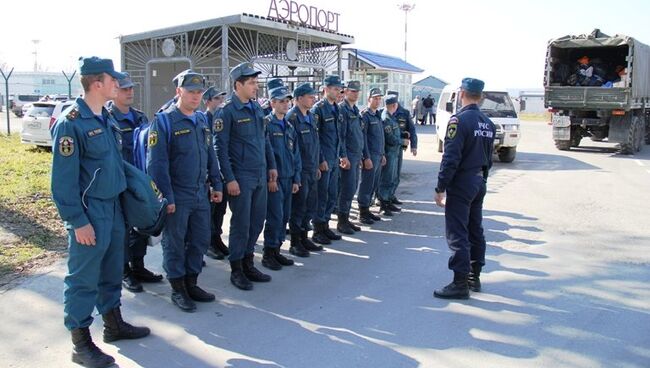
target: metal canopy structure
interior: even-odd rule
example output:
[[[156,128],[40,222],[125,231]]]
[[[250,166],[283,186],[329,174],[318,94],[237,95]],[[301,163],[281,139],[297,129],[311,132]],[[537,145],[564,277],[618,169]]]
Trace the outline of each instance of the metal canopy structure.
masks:
[[[288,21],[280,21],[246,13],[120,37],[122,69],[130,73],[135,85],[135,104],[140,107],[150,116],[166,101],[175,95],[171,80],[178,72],[190,68],[205,75],[208,83],[226,91],[230,91],[229,70],[240,62],[253,62],[258,70],[262,71],[259,81],[263,82],[270,76],[281,76],[289,84],[305,81],[314,83],[322,81],[326,70],[336,70],[341,73],[341,46],[355,42],[352,36]]]

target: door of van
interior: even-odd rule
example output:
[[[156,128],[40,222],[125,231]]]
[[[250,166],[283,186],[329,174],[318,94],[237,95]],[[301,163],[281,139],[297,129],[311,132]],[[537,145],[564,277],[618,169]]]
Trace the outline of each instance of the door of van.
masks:
[[[447,125],[452,115],[456,113],[457,107],[457,91],[449,91],[442,93],[439,99],[436,114],[437,112],[436,121],[436,140],[438,144],[438,152],[443,152],[444,140],[447,129]]]

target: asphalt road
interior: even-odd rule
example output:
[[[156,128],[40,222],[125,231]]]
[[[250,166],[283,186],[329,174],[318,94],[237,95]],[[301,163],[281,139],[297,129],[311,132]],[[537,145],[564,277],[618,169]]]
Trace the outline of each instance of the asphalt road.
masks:
[[[274,272],[271,284],[255,284],[255,291],[243,292],[230,285],[227,263],[210,259],[198,282],[217,295],[217,302],[199,305],[197,313],[185,314],[170,304],[168,284],[147,285],[144,294],[123,293],[123,313],[129,321],[150,326],[154,334],[146,339],[108,344],[101,343],[101,317],[92,328],[98,346],[116,357],[120,367],[584,367],[650,367],[650,359],[650,169],[650,146],[637,156],[616,155],[613,145],[584,140],[581,148],[564,153],[554,149],[549,125],[537,122],[523,122],[523,141],[514,164],[496,164],[488,184],[484,224],[488,242],[487,263],[482,277],[484,291],[462,302],[433,299],[433,289],[449,282],[443,211],[433,205],[432,196],[440,155],[434,151],[432,127],[420,128],[420,152],[417,157],[407,156],[399,196],[405,201],[403,214],[333,244],[324,252],[298,261],[298,265]],[[0,295],[0,365],[11,367],[69,366],[70,339],[62,324],[62,291],[65,263],[59,262]],[[151,248],[146,262],[160,272],[160,246]]]

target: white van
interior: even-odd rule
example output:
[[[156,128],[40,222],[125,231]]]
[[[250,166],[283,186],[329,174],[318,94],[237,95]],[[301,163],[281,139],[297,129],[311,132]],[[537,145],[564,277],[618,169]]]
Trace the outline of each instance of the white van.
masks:
[[[487,115],[496,125],[495,152],[498,156],[501,162],[511,162],[515,159],[517,146],[521,137],[520,122],[511,99],[508,93],[504,91],[484,91],[482,100],[480,106],[481,111]],[[444,135],[446,134],[448,121],[461,107],[461,102],[458,96],[459,88],[447,86],[443,90],[439,99],[437,109],[436,130],[438,146],[438,152],[442,152],[444,145]]]

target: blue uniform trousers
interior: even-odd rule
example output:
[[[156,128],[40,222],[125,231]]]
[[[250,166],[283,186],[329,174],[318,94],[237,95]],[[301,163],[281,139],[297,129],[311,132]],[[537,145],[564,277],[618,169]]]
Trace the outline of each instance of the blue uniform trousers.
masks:
[[[212,242],[223,233],[222,226],[227,207],[228,195],[225,189],[223,193],[223,198],[222,202],[217,203],[211,202],[211,236]]]
[[[263,228],[266,215],[267,203],[267,195],[268,189],[266,181],[266,176],[261,176],[257,178],[250,177],[238,180],[240,191],[239,196],[229,196],[229,204],[232,215],[230,223],[229,246],[230,253],[229,258],[230,261],[235,261],[243,259],[245,255],[254,253],[254,248],[257,240]]]
[[[400,147],[398,154],[397,160],[396,175],[390,193],[390,198],[388,199],[392,199],[396,198],[395,194],[400,182],[401,173],[402,169],[402,164],[403,160],[404,150]]]
[[[486,183],[482,176],[476,174],[464,173],[454,178],[453,185],[447,188],[447,196],[445,210],[446,234],[447,241],[452,253],[447,266],[455,272],[466,274],[470,273],[470,262],[478,262],[481,266],[485,264],[486,243],[483,232],[482,221],[482,210],[483,202],[486,192]]]
[[[340,171],[338,163],[334,162],[329,166],[329,170],[321,173],[321,177],[317,184],[318,186],[318,206],[314,223],[327,223],[336,206],[338,199],[338,195]]]
[[[73,228],[68,230],[68,272],[64,280],[64,324],[69,330],[91,326],[93,319],[91,315],[95,306],[100,314],[104,314],[120,305],[121,289],[124,261],[124,245],[126,228],[119,199],[103,200],[92,198],[87,198],[87,205],[86,214],[94,229],[96,240],[96,245],[88,246],[77,243]]]
[[[317,181],[316,183],[315,173],[302,171],[301,176],[301,186],[299,191],[293,195],[291,208],[290,231],[293,234],[297,234],[303,231],[307,231],[309,227],[309,223],[314,217],[316,213],[316,208],[318,201]]]
[[[381,173],[381,155],[374,155],[370,157],[374,167],[370,170],[361,169],[361,181],[359,186],[359,190],[357,198],[359,207],[370,207],[373,194],[377,191],[379,180]]]
[[[360,159],[349,159],[351,165],[349,170],[341,170],[341,175],[340,186],[341,184],[338,208],[338,213],[349,214],[354,194],[356,193],[359,181],[359,165]]]
[[[377,192],[380,201],[387,201],[391,199],[391,196],[394,190],[394,186],[396,179],[398,175],[398,166],[399,154],[397,150],[393,151],[386,151],[386,165],[382,167],[380,176],[379,185]]]
[[[264,246],[271,248],[279,248],[286,238],[286,228],[291,212],[293,177],[278,179],[278,191],[273,193],[269,192],[268,197],[266,217],[266,221],[264,229]]]
[[[177,202],[175,212],[168,216],[161,243],[163,251],[163,267],[167,274],[167,279],[175,279],[190,275],[196,275],[201,274],[203,258],[210,243],[210,207],[207,196],[200,196],[193,202]]]

